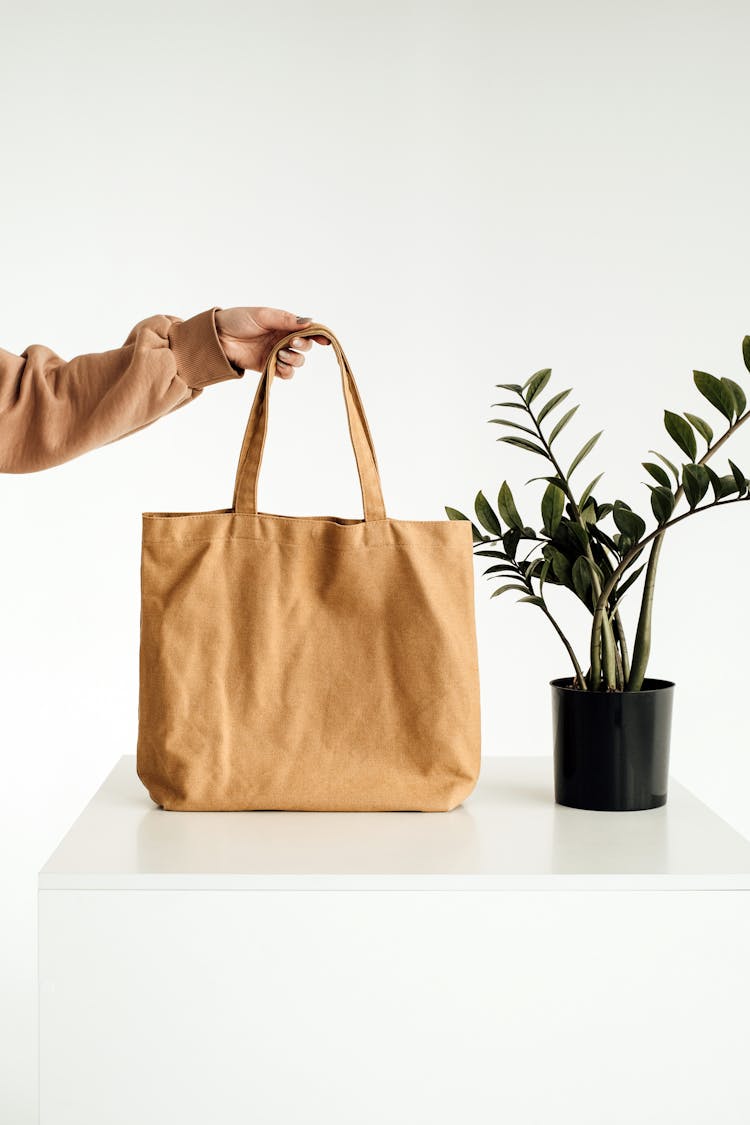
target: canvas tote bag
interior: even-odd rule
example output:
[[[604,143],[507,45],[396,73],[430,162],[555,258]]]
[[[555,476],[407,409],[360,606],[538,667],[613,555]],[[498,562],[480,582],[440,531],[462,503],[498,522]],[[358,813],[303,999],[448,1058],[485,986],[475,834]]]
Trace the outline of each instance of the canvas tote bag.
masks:
[[[396,520],[386,517],[372,438],[349,363],[334,333],[316,322],[290,334],[273,348],[259,383],[241,449],[232,509],[195,513],[144,513],[142,533],[140,683],[137,770],[153,801],[169,810],[445,811],[457,806],[474,788],[480,764],[479,687],[474,613],[472,536],[469,522]],[[282,516],[257,511],[257,487],[278,351],[296,336],[327,336],[338,361],[364,507],[364,519]]]

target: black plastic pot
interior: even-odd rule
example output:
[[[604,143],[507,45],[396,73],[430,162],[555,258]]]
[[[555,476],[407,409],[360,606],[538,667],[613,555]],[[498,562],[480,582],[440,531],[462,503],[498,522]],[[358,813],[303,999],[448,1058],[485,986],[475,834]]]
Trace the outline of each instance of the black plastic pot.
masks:
[[[555,797],[557,804],[588,810],[627,811],[652,809],[666,804],[674,682],[645,678],[641,692],[590,692],[573,688],[569,677],[551,681],[553,718]]]

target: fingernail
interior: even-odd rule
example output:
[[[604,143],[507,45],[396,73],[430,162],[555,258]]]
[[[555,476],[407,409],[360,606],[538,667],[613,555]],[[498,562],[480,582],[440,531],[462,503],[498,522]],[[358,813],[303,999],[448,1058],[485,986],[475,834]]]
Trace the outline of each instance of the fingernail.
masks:
[[[297,316],[296,320],[298,324],[307,323],[312,321],[312,318],[308,316]]]

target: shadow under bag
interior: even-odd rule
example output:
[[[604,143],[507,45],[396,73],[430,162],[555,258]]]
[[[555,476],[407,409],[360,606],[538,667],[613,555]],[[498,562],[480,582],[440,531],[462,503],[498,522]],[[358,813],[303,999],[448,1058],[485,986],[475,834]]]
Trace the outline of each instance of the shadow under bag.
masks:
[[[351,369],[336,336],[322,324],[311,324],[281,340],[272,350],[260,380],[243,441],[232,509],[197,513],[147,513],[143,514],[138,774],[154,801],[168,810],[446,811],[458,805],[476,785],[480,760],[480,721],[471,524],[464,521],[405,521],[386,518],[373,442]],[[350,432],[363,496],[364,520],[271,515],[257,511],[257,486],[277,354],[293,337],[315,335],[330,339],[340,367]]]

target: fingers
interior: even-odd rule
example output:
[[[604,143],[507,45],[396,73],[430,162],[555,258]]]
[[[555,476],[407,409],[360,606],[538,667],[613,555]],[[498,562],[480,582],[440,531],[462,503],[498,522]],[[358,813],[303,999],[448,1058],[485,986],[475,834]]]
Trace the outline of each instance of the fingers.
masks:
[[[293,377],[295,369],[304,365],[305,357],[303,353],[311,349],[313,340],[323,343],[331,343],[325,337],[313,337],[294,337],[290,342],[290,346],[280,349],[277,354],[276,365],[276,373],[280,378],[289,379]]]
[[[277,373],[283,378],[292,378],[295,369],[303,365],[304,361],[304,356],[288,348],[283,348],[277,354],[276,369]]]

